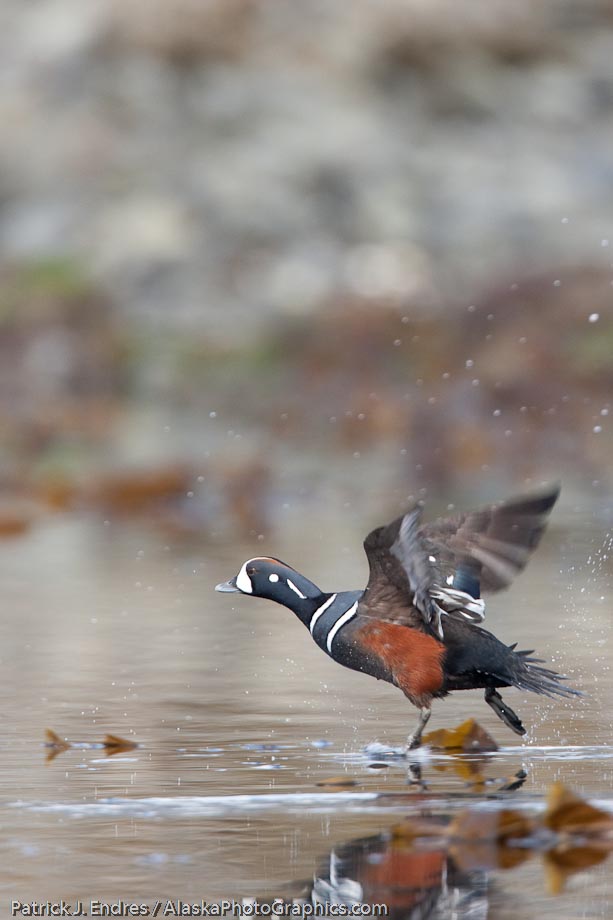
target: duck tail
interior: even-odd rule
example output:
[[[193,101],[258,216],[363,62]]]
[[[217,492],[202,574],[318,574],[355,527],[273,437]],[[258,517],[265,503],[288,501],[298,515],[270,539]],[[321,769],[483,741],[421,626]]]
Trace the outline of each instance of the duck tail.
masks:
[[[534,650],[513,651],[514,665],[512,672],[513,676],[512,682],[515,687],[551,697],[560,697],[569,698],[583,696],[582,692],[566,685],[565,682],[568,678],[551,669],[542,666],[543,659],[532,657]]]

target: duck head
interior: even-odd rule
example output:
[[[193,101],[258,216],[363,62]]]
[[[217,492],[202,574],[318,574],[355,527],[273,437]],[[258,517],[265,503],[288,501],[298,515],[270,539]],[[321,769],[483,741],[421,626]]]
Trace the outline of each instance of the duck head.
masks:
[[[217,585],[215,590],[222,593],[238,593],[268,599],[281,604],[300,614],[307,608],[311,609],[313,600],[321,597],[322,593],[317,586],[300,573],[280,560],[272,557],[256,557],[246,561],[236,576],[228,581]]]

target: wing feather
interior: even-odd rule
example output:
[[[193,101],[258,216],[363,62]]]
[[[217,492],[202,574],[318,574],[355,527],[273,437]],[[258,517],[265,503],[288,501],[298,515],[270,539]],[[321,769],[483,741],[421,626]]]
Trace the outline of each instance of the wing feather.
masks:
[[[559,495],[560,488],[557,483],[532,496],[524,496],[451,518],[440,519],[423,526],[419,532],[437,560],[444,577],[451,575],[463,560],[467,559],[478,568],[482,592],[501,590],[509,585],[516,575],[524,569],[533,551],[539,543],[545,528],[549,514]]]
[[[507,587],[527,563],[545,528],[548,516],[559,494],[558,484],[532,496],[524,496],[450,518],[440,519],[421,525],[422,508],[418,504],[388,525],[373,530],[363,543],[370,567],[370,575],[361,610],[364,615],[432,630],[442,638],[441,615],[481,622],[485,613],[480,591],[495,591]]]

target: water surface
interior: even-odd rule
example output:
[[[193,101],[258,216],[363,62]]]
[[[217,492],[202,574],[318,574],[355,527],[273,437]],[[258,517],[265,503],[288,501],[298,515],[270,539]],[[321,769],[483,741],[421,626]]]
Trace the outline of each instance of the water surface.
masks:
[[[453,756],[418,754],[426,790],[408,784],[406,763],[364,749],[378,741],[383,751],[402,744],[416,713],[396,689],[334,665],[311,641],[303,626],[286,610],[263,601],[213,593],[214,584],[231,576],[258,547],[213,541],[192,548],[169,546],[134,527],[117,528],[69,517],[56,519],[22,539],[1,544],[0,577],[3,586],[2,665],[1,903],[7,917],[9,899],[118,899],[153,902],[158,898],[312,897],[314,876],[328,891],[331,854],[344,872],[387,863],[385,839],[406,817],[449,816],[462,807],[488,799],[521,768],[528,774],[522,789],[508,795],[514,806],[541,809],[546,788],[557,779],[608,808],[613,806],[613,758],[609,566],[602,525],[583,521],[552,531],[530,567],[509,592],[489,601],[487,624],[503,639],[536,648],[590,695],[581,701],[548,700],[510,690],[507,697],[530,730],[524,741],[512,735],[483,702],[480,692],[462,693],[435,705],[431,728],[450,727],[472,715],[497,738],[503,750],[484,759],[481,769],[489,783],[476,789]],[[489,907],[495,917],[611,917],[613,910],[612,864],[605,861],[573,876],[558,896],[549,895],[540,854],[509,869],[443,867],[441,883],[397,903],[398,916],[452,916]],[[319,514],[292,523],[261,549],[291,561],[325,588],[354,588],[366,583],[366,566],[359,537],[341,516]],[[138,741],[140,747],[108,758],[103,750],[70,750],[48,761],[42,737],[47,726],[73,741],[101,741],[107,731]],[[354,786],[320,786],[322,780],[345,775]],[[439,900],[445,884],[456,905]],[[417,854],[413,874],[426,878]],[[403,879],[411,879],[404,847]]]

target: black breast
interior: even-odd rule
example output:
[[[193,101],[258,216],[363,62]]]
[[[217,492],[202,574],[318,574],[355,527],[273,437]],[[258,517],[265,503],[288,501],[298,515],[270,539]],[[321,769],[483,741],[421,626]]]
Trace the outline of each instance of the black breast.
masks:
[[[311,619],[310,628],[313,637],[319,646],[323,650],[338,663],[349,668],[392,683],[393,677],[389,669],[377,654],[367,647],[361,639],[360,634],[365,622],[373,622],[360,615],[362,592],[343,592],[330,596],[314,613]]]
[[[354,619],[357,609],[357,604],[362,594],[359,590],[354,592],[342,592],[328,596],[324,602],[315,610],[308,625],[313,638],[322,650],[334,657],[333,650],[343,629]]]

